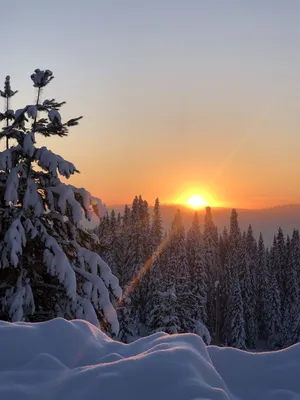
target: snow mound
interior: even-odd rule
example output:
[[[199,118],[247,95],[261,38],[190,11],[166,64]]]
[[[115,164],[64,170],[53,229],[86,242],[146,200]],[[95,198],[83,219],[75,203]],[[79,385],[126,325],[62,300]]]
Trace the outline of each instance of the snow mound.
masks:
[[[207,349],[215,368],[226,383],[228,388],[233,395],[233,399],[254,400],[300,400],[300,381],[299,377],[300,365],[300,344],[297,344],[283,350],[271,352],[259,353],[251,353],[231,348],[221,348],[210,345]]]
[[[53,399],[62,400],[95,399],[116,400],[120,398],[134,400],[198,400],[202,399],[221,400],[300,399],[300,382],[298,378],[300,363],[300,346],[296,345],[286,350],[270,353],[253,354],[233,349],[222,349],[212,346],[207,348],[199,336],[193,334],[171,335],[158,333],[130,344],[123,344],[111,339],[94,326],[82,320],[68,321],[60,318],[48,322],[32,324],[0,322],[0,399],[19,400]]]
[[[213,368],[202,339],[192,334],[170,336],[162,332],[126,345],[113,340],[89,323],[79,320],[69,322],[63,319],[56,319],[48,322],[32,324],[28,323],[12,323],[0,322],[0,398],[12,400],[19,399],[26,400],[45,399],[69,400],[86,399],[105,399],[115,400],[121,398],[136,400],[170,399],[179,400],[203,398],[210,399],[228,399],[225,384]]]

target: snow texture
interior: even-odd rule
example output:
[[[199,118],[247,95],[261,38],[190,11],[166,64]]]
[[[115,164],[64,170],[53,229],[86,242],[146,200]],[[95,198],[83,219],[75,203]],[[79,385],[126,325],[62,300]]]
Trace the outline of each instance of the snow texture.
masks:
[[[133,400],[151,400],[155,399],[190,400],[200,399],[221,400],[247,400],[300,399],[300,382],[298,378],[300,363],[300,345],[295,345],[283,351],[253,354],[230,348],[207,347],[199,336],[192,334],[170,335],[163,333],[158,333],[142,339],[128,345],[112,340],[92,325],[82,320],[68,321],[60,318],[41,323],[14,323],[0,322],[0,398],[14,400],[38,400],[42,399],[75,400],[87,398],[91,400],[102,399],[118,400],[121,398]]]
[[[51,150],[49,150],[44,146],[38,149],[35,156],[38,162],[39,167],[43,168],[45,170],[49,171],[53,177],[57,177],[57,170],[64,177],[68,178],[77,171],[75,167],[72,163],[65,160],[59,155],[54,154]]]

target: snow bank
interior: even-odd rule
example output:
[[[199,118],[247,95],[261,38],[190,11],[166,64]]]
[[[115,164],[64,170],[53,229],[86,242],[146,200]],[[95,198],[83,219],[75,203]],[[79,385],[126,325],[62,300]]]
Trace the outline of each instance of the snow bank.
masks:
[[[233,399],[254,400],[300,400],[300,381],[299,377],[300,367],[300,344],[296,344],[286,349],[274,352],[258,353],[250,353],[231,348],[220,348],[213,346],[208,346],[208,352],[216,370],[222,377],[226,383],[228,388],[233,395]]]
[[[192,334],[178,335],[156,334],[127,345],[114,341],[89,323],[79,320],[69,322],[60,318],[47,322],[34,324],[0,322],[0,399],[19,400],[47,399],[68,400],[87,399],[119,400],[120,398],[134,400],[191,400],[210,399],[214,400],[231,399],[300,399],[300,383],[297,375],[300,367],[299,345],[277,353],[259,354],[250,354],[232,349],[221,349],[214,347],[206,347],[200,337]]]

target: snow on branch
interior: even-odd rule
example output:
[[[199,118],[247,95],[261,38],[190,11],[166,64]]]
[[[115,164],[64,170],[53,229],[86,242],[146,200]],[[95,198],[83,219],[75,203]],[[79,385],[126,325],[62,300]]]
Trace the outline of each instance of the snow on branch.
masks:
[[[11,168],[12,166],[11,149],[7,149],[1,152],[0,153],[0,170],[6,170]]]
[[[100,276],[91,273],[81,268],[73,266],[74,271],[76,272],[86,279],[88,284],[84,284],[85,298],[91,301],[95,308],[102,311],[105,318],[110,325],[113,333],[117,334],[119,330],[119,324],[116,311],[115,310],[111,303],[110,298],[109,292]]]
[[[46,191],[47,197],[49,204],[49,206],[52,211],[56,211],[56,205],[62,215],[66,215],[67,207],[69,206],[71,211],[70,215],[67,216],[76,224],[81,221],[83,214],[81,206],[79,202],[75,199],[74,192],[71,186],[61,183],[52,187],[48,187]]]
[[[19,184],[19,167],[15,167],[13,168],[12,168],[6,182],[6,188],[4,198],[6,206],[8,206],[12,204],[16,204],[19,198],[18,190]]]
[[[34,212],[34,216],[39,216],[43,214],[44,212],[44,208],[41,196],[39,192],[38,193],[38,188],[34,180],[32,179],[27,179],[27,185],[25,193],[23,200],[23,208],[26,210],[31,208]]]
[[[37,236],[38,232],[37,230],[32,223],[30,219],[27,218],[23,223],[23,227],[24,227],[26,233],[30,235],[30,238],[33,239]]]
[[[119,299],[122,295],[122,291],[119,286],[119,282],[117,276],[113,275],[109,267],[98,254],[87,249],[79,246],[77,246],[77,257],[81,268],[84,269],[88,268],[88,269],[92,275],[100,276],[104,283],[105,283],[106,287],[110,287],[114,295]]]
[[[71,178],[69,177],[76,172],[79,172],[74,165],[74,164],[65,160],[59,155],[54,154],[53,152],[49,150],[44,146],[36,150],[35,158],[37,161],[39,166],[45,170],[49,171],[53,177],[57,177],[57,169],[61,175],[67,178]]]
[[[35,312],[35,306],[34,299],[31,287],[29,278],[24,277],[25,273],[23,269],[20,275],[15,286],[10,288],[6,290],[5,295],[3,301],[2,299],[3,306],[8,306],[9,311],[9,315],[12,322],[18,321],[22,321],[24,318],[24,309],[28,310],[31,315]]]
[[[75,314],[76,318],[81,319],[83,319],[93,324],[94,326],[99,327],[99,322],[94,308],[92,304],[89,300],[78,295],[77,294],[75,309]]]
[[[94,240],[84,227],[85,220],[99,219],[106,211],[102,202],[83,188],[78,189],[60,182],[61,176],[68,178],[78,171],[74,164],[44,147],[36,148],[35,134],[42,133],[45,137],[54,135],[65,136],[68,132],[68,127],[77,125],[81,117],[71,119],[64,124],[59,111],[64,102],[59,103],[54,99],[41,101],[42,90],[53,78],[52,71],[36,69],[31,76],[34,85],[37,89],[36,104],[26,106],[15,111],[9,109],[8,98],[16,94],[11,90],[9,76],[6,79],[4,92],[0,91],[0,96],[6,99],[5,113],[0,113],[0,121],[6,122],[0,133],[0,139],[5,138],[7,150],[0,152],[0,173],[2,193],[3,227],[3,239],[0,243],[0,268],[10,268],[10,281],[4,278],[5,286],[0,295],[0,301],[5,317],[14,321],[26,318],[35,310],[33,293],[35,297],[37,314],[44,312],[50,315],[49,311],[44,308],[52,307],[52,314],[57,315],[58,308],[64,304],[63,316],[68,317],[81,316],[98,326],[98,319],[104,317],[114,332],[118,332],[118,323],[116,313],[110,300],[112,296],[120,297],[122,293],[117,279],[100,256],[80,246],[94,247]],[[52,300],[47,305],[34,289],[44,281],[46,275],[52,285],[57,286],[57,291],[49,294]]]
[[[35,147],[34,149],[35,137],[34,132],[28,132],[28,133],[24,135],[23,146],[23,151],[26,156],[32,157],[34,153]]]
[[[66,289],[68,295],[71,299],[75,300],[76,296],[76,277],[71,265],[66,255],[55,239],[55,238],[51,236],[46,233],[43,234],[43,239],[45,247],[44,252],[44,261],[47,267],[47,271],[51,276],[56,276]]]
[[[24,228],[21,222],[20,218],[16,218],[12,223],[6,232],[3,241],[0,245],[0,251],[1,257],[0,264],[0,268],[7,268],[11,266],[17,267],[19,263],[19,257],[23,252],[23,248],[26,244],[26,237]]]
[[[104,215],[105,215],[106,209],[102,202],[99,198],[92,196],[88,191],[83,188],[77,188],[71,185],[70,186],[75,194],[75,196],[78,200],[83,208],[85,212],[85,217],[90,221],[95,215],[98,219]]]
[[[35,87],[41,88],[47,85],[54,77],[52,71],[48,70],[42,71],[40,69],[36,69],[32,75],[31,74],[31,78],[34,84],[34,88]]]

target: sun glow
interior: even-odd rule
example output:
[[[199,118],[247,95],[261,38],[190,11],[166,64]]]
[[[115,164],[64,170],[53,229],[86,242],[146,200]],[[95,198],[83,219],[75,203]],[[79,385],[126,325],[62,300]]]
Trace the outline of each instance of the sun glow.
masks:
[[[204,198],[199,195],[193,195],[187,199],[187,205],[191,207],[191,208],[198,209],[203,207],[207,205],[207,203]]]

